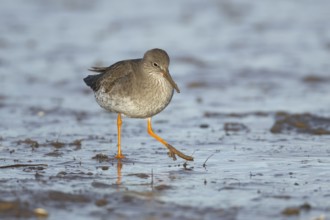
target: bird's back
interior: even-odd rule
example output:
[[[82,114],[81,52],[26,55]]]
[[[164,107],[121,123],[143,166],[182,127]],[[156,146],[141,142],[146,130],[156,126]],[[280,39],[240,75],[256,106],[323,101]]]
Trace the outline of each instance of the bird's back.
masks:
[[[99,73],[99,74],[92,75],[88,75],[85,79],[84,77],[84,83],[85,81],[86,85],[92,88],[94,92],[96,92],[103,86],[110,87],[118,80],[125,77],[129,77],[129,75],[133,73],[132,66],[133,65],[138,63],[141,59],[135,59],[133,60],[127,60],[118,62],[108,67],[93,67],[89,69],[90,71]]]

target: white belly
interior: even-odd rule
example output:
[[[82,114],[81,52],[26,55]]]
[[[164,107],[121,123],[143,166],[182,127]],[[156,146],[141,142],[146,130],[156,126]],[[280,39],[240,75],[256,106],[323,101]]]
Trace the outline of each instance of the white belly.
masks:
[[[105,92],[105,89],[101,87],[95,94],[96,99],[99,105],[105,109],[114,112],[121,113],[129,117],[136,118],[144,118],[151,117],[156,114],[163,110],[169,103],[173,95],[173,88],[166,84],[163,86],[159,86],[151,92],[147,88],[144,92],[144,90],[139,90],[138,93],[134,93],[129,95],[125,95],[118,93],[114,91]],[[170,84],[166,80],[165,84],[166,83]]]

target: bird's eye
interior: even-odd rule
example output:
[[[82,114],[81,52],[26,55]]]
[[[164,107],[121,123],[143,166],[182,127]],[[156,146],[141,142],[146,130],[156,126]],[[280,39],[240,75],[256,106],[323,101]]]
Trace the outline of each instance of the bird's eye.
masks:
[[[158,64],[154,62],[153,65],[155,67],[159,67]]]

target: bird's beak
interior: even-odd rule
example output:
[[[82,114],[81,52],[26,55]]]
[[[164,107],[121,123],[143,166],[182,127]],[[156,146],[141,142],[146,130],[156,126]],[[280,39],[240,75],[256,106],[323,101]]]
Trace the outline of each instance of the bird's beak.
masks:
[[[180,90],[177,85],[172,78],[168,70],[166,68],[166,70],[162,72],[164,78],[168,80],[168,81],[177,92],[178,93],[180,93]]]

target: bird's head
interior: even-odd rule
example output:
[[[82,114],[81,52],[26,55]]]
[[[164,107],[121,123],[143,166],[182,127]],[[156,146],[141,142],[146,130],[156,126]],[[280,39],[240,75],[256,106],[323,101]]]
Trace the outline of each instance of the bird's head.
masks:
[[[178,87],[172,78],[168,70],[170,61],[168,54],[163,50],[161,49],[152,49],[147,51],[144,55],[143,60],[144,64],[144,68],[146,68],[147,72],[153,74],[157,74],[166,79],[179,94],[181,92],[180,91]]]

